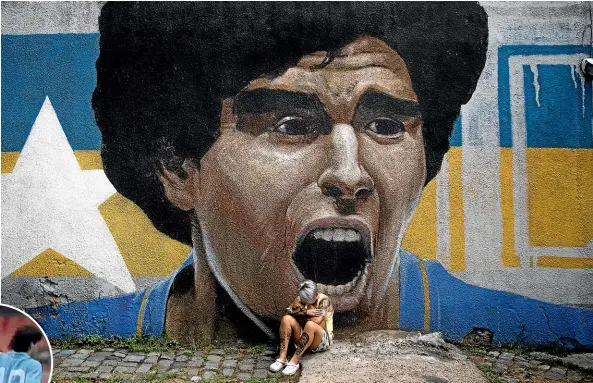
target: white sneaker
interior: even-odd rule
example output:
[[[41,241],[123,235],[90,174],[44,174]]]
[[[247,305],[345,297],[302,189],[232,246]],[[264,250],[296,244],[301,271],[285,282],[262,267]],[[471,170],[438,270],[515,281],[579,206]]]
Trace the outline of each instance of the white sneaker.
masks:
[[[286,366],[283,371],[282,370],[283,375],[290,376],[295,374],[300,368],[300,363],[296,364],[296,365],[291,363],[287,363]]]
[[[281,371],[285,366],[287,362],[285,362],[279,359],[276,359],[276,361],[270,365],[270,371],[274,372],[275,373]]]

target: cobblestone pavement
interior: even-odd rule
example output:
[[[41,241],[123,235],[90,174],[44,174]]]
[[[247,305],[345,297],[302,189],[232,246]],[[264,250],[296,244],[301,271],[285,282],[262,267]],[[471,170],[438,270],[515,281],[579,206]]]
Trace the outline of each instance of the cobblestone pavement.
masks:
[[[573,354],[563,357],[535,351],[529,352],[511,352],[503,350],[497,350],[485,351],[476,355],[475,350],[466,350],[473,362],[477,364],[491,382],[528,383],[567,382],[593,383],[593,353],[585,354]]]
[[[197,351],[188,350],[142,353],[122,349],[104,348],[99,350],[81,349],[53,349],[54,369],[52,381],[59,382],[86,382],[90,381],[114,383],[119,382],[221,382],[298,382],[299,375],[288,379],[279,374],[272,374],[267,369],[274,359],[274,352],[266,351],[255,355],[244,349],[208,349]],[[500,350],[487,350],[476,348],[464,348],[463,352],[481,369],[489,383],[541,383],[564,382],[593,383],[593,354],[574,354],[562,357],[542,352],[535,352]],[[307,369],[307,357],[302,363]]]
[[[299,380],[297,377],[289,380],[280,375],[268,372],[268,367],[273,361],[274,352],[266,351],[258,355],[254,355],[239,351],[228,352],[228,350],[217,349],[198,351],[184,350],[172,352],[162,352],[136,353],[121,349],[105,348],[97,351],[86,349],[53,349],[54,369],[52,381],[88,381],[125,382],[129,381],[142,382],[169,381],[173,382],[180,381],[203,382],[211,381],[216,382],[234,381],[239,382],[286,382]]]

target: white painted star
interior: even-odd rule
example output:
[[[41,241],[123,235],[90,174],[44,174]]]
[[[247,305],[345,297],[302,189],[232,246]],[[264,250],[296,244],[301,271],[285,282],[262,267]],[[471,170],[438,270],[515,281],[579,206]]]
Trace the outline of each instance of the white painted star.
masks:
[[[48,248],[55,250],[95,275],[116,286],[125,292],[135,291],[135,285],[111,233],[97,207],[116,191],[106,177],[103,170],[81,170],[49,99],[47,96],[11,174],[2,174],[2,266],[1,274],[3,278],[31,260]]]

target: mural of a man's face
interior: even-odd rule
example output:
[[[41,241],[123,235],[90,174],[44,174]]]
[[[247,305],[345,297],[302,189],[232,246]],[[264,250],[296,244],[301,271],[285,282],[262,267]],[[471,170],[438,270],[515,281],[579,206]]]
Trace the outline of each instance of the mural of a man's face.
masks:
[[[354,310],[370,312],[383,303],[389,283],[397,283],[397,252],[405,228],[419,198],[425,179],[425,158],[419,108],[405,62],[397,53],[380,40],[373,38],[360,38],[345,47],[328,64],[325,51],[302,57],[298,63],[279,76],[255,79],[238,95],[224,103],[219,137],[200,162],[200,167],[190,167],[190,205],[198,218],[209,264],[218,280],[226,283],[249,308],[259,315],[276,316],[294,297],[300,282],[310,278],[318,283],[319,291],[331,296],[337,311]]]

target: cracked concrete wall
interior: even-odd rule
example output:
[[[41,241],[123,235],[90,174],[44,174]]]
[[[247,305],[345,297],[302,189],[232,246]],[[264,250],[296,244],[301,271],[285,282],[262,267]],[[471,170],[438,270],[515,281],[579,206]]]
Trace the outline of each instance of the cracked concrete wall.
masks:
[[[488,16],[489,42],[486,65],[471,101],[463,107],[452,137],[452,147],[437,179],[428,185],[402,244],[405,248],[420,257],[440,262],[451,274],[472,285],[516,294],[554,304],[593,308],[593,151],[591,121],[591,82],[585,81],[577,68],[581,58],[591,54],[588,33],[590,3],[563,2],[513,3],[483,3]],[[4,112],[2,116],[2,239],[6,245],[2,247],[2,301],[22,307],[67,303],[129,293],[150,286],[174,271],[188,255],[190,247],[169,239],[154,229],[142,211],[117,193],[103,174],[99,153],[101,139],[90,109],[90,96],[95,84],[94,63],[98,53],[97,19],[103,3],[84,2],[44,3],[3,2],[2,7],[2,99]],[[32,215],[22,215],[21,203],[39,205]],[[50,187],[41,191],[31,180]]]

